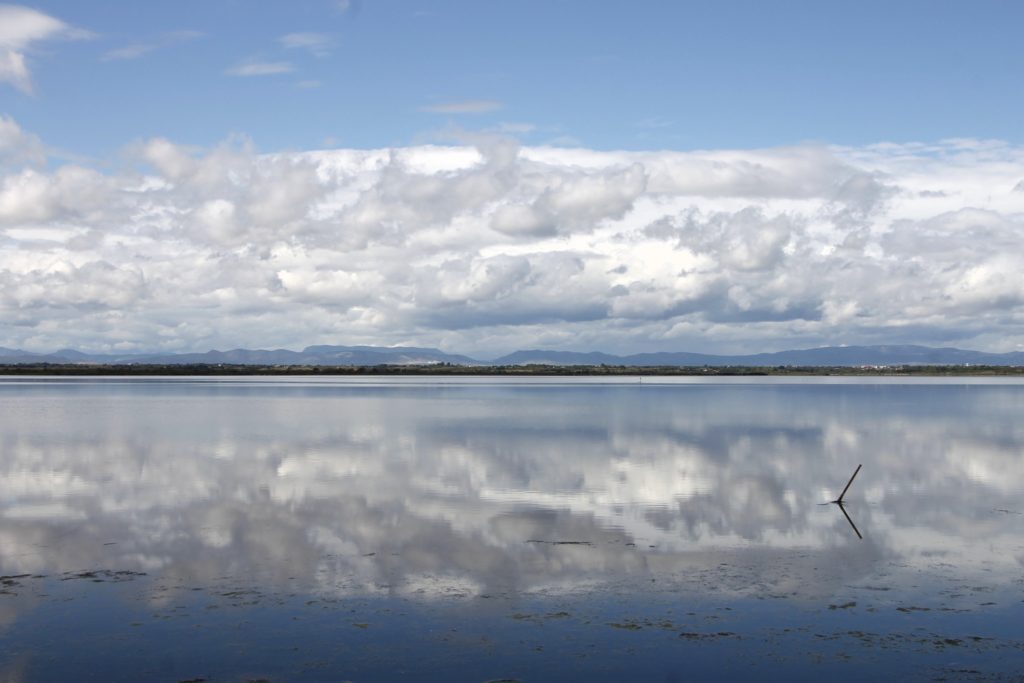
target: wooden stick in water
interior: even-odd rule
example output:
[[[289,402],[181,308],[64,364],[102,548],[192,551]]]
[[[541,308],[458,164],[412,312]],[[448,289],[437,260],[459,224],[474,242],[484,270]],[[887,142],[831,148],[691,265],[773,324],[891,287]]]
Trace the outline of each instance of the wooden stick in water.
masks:
[[[858,465],[839,497],[833,502],[841,504],[845,495],[859,472],[862,466],[863,465],[859,464]]]

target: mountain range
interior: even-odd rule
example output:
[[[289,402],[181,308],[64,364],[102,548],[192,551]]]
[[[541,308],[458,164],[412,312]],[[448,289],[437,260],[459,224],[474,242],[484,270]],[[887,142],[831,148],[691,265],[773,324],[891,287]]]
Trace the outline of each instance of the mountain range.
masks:
[[[52,363],[57,364],[138,364],[171,365],[192,364],[348,366],[451,364],[473,366],[490,366],[540,364],[566,366],[576,365],[655,366],[831,366],[892,365],[985,365],[1024,366],[1024,352],[990,353],[947,347],[938,348],[912,345],[836,346],[743,355],[721,355],[681,352],[644,353],[621,356],[597,352],[522,350],[491,360],[479,360],[463,355],[447,353],[433,348],[317,345],[297,351],[283,349],[238,349],[200,353],[154,354],[91,354],[69,349],[43,354],[0,347],[0,364]]]

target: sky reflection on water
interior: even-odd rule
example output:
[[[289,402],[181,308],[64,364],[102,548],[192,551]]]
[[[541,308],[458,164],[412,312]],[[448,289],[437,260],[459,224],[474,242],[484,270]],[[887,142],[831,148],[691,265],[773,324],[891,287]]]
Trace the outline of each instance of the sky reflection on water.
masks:
[[[963,572],[1015,578],[1024,559],[1021,543],[1024,424],[1024,386],[1017,384],[962,385],[768,384],[541,386],[494,383],[466,386],[251,382],[114,382],[0,383],[0,529],[3,573],[53,573],[95,568],[120,568],[206,579],[233,572],[277,580],[298,576],[322,590],[352,592],[461,590],[471,594],[530,590],[652,574],[675,576],[715,565],[726,555],[742,555],[756,581],[747,586],[719,585],[716,589],[819,595],[872,571],[884,560],[914,567],[946,562]],[[817,505],[835,498],[858,463],[865,466],[846,498],[848,511],[866,538],[859,541],[837,508]],[[776,556],[794,557],[797,550],[834,569],[805,575],[797,565],[779,577]]]
[[[1015,636],[1020,614],[1024,511],[1024,383],[758,381],[683,383],[336,381],[0,380],[0,651],[0,680],[63,680],[87,666],[96,680],[195,679],[197,671],[234,681],[255,662],[282,680],[389,680],[401,666],[445,681],[455,657],[460,671],[532,673],[531,680],[558,680],[586,669],[591,680],[618,680],[644,670],[659,681],[721,676],[723,657],[737,670],[785,654],[771,673],[781,680],[806,674],[809,661],[834,680],[898,671],[950,674],[945,648],[970,646],[971,666],[1011,672],[1024,646]],[[834,501],[859,463],[864,466],[844,500],[861,540]],[[579,658],[539,655],[555,636]],[[99,636],[134,647],[103,649]],[[337,629],[370,628],[355,640]]]

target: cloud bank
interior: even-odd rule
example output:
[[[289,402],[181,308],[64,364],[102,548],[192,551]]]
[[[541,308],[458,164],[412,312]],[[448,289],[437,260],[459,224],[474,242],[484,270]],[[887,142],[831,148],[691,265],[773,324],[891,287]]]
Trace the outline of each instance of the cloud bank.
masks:
[[[543,147],[523,148],[510,139],[481,137],[472,145],[260,154],[246,139],[231,139],[213,149],[196,149],[160,138],[131,146],[128,163],[117,171],[77,164],[40,166],[43,144],[7,117],[0,128],[0,346],[47,350],[70,346],[91,350],[179,351],[238,346],[297,347],[317,343],[418,344],[485,356],[528,347],[625,352],[660,350],[747,352],[823,344],[916,342],[1002,351],[1018,349],[1024,315],[1024,192],[1024,149],[998,142],[969,140],[847,148],[812,145],[773,149],[684,152],[615,152]]]

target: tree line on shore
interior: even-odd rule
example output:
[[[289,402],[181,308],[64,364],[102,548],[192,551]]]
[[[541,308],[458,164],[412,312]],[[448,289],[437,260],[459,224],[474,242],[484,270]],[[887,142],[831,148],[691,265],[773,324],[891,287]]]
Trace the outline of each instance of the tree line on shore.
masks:
[[[413,365],[402,364],[318,366],[305,365],[181,364],[83,364],[32,363],[28,364],[0,364],[0,375],[135,376],[285,376],[289,375],[304,376],[420,375],[425,376],[1024,376],[1024,366],[969,365],[821,366],[658,366],[526,364],[518,365],[480,366],[440,363]]]

